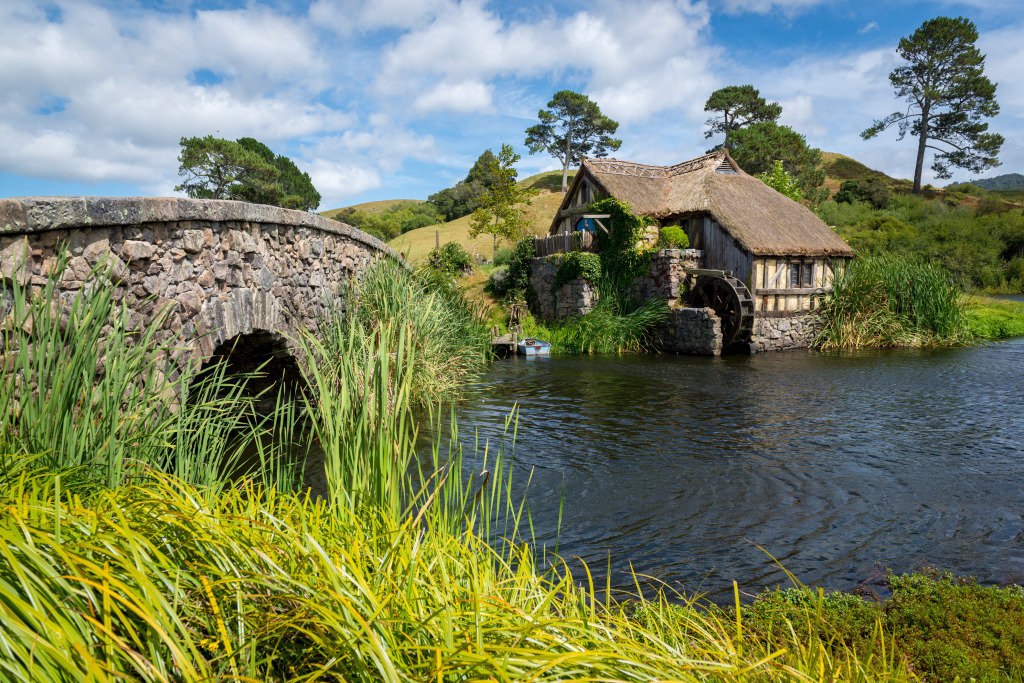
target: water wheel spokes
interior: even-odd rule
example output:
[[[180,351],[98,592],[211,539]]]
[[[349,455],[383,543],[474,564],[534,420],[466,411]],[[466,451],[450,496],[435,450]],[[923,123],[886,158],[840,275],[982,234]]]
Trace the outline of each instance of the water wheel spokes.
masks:
[[[688,307],[711,308],[720,319],[723,338],[723,347],[735,342],[741,342],[749,340],[753,325],[754,309],[753,299],[745,285],[735,277],[701,275],[697,279],[688,299]]]

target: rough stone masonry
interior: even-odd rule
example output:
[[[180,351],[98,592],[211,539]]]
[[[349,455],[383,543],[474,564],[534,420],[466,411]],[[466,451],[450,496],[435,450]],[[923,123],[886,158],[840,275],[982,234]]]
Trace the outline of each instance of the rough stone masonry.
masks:
[[[377,256],[397,258],[397,254],[377,239],[347,225],[305,212],[233,201],[162,198],[29,197],[0,200],[0,299],[11,278],[25,284],[42,285],[55,264],[57,251],[65,244],[70,259],[58,284],[64,297],[81,289],[95,267],[103,262],[110,270],[117,297],[126,297],[139,322],[150,319],[163,308],[171,310],[164,326],[167,335],[180,331],[182,340],[192,348],[181,360],[206,361],[220,344],[241,334],[268,333],[284,340],[295,339],[302,328],[313,330],[326,302],[340,284],[359,274]]]

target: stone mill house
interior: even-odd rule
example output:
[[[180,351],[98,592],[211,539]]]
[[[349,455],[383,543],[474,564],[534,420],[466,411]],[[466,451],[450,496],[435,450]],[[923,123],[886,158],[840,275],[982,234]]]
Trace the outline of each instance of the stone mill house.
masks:
[[[811,309],[855,252],[813,212],[744,172],[724,149],[671,166],[656,166],[612,159],[585,159],[554,217],[546,239],[538,239],[538,253],[545,253],[544,245],[570,243],[566,238],[575,232],[593,233],[580,242],[600,250],[601,220],[588,217],[588,205],[596,199],[611,195],[629,204],[634,213],[654,218],[649,237],[654,240],[660,227],[679,226],[687,233],[690,249],[658,251],[652,259],[651,275],[636,284],[648,296],[660,296],[673,302],[670,324],[657,332],[656,341],[664,350],[718,355],[725,347],[751,352],[808,346],[813,336]],[[535,286],[546,317],[585,311],[593,298],[585,283],[570,283],[554,296],[541,290],[557,256],[534,259]],[[559,301],[558,312],[550,308],[551,299]]]

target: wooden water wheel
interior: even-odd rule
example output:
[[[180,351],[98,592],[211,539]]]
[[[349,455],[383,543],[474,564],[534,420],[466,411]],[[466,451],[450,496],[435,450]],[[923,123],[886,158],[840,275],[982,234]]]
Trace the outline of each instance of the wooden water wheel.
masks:
[[[724,347],[736,342],[745,342],[749,340],[753,325],[754,315],[754,301],[747,287],[738,279],[726,273],[720,275],[699,275],[689,295],[687,306],[699,308],[706,307],[712,308],[720,319]]]

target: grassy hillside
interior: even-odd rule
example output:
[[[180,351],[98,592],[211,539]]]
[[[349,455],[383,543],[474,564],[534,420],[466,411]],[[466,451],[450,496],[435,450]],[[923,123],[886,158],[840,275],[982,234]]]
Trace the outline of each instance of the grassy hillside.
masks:
[[[429,226],[410,231],[392,240],[389,244],[396,250],[405,253],[409,261],[417,261],[426,256],[435,246],[437,238],[435,231],[439,231],[439,240],[441,244],[451,241],[457,241],[472,254],[478,254],[488,259],[493,258],[493,238],[487,234],[471,240],[469,236],[470,217],[466,216],[457,220],[435,226]],[[539,193],[533,200],[531,205],[527,210],[527,216],[531,226],[529,230],[531,234],[538,235],[546,233],[554,214],[562,200],[561,187],[561,171],[553,171],[532,176],[519,182],[519,186],[537,189]],[[570,182],[573,176],[570,172]]]
[[[383,200],[358,204],[347,207],[341,207],[320,212],[319,215],[333,219],[340,213],[350,209],[371,213],[381,213],[387,210],[400,207],[411,204],[420,204],[425,200],[413,199],[392,199],[390,200]]]

